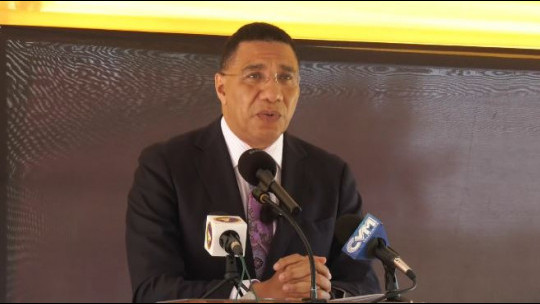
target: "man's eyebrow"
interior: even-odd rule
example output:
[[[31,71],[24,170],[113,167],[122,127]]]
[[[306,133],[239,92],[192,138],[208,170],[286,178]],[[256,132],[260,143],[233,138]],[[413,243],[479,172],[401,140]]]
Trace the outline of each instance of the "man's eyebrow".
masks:
[[[286,65],[280,65],[280,68],[287,72],[296,72],[296,69],[293,67]]]
[[[247,71],[260,70],[264,68],[266,66],[263,64],[252,64],[247,66],[242,69],[243,72]]]
[[[247,66],[242,69],[242,72],[251,71],[256,71],[264,69],[267,66],[264,64],[252,64]],[[283,65],[283,64],[279,66],[280,68],[281,69],[287,72],[292,72],[292,73],[296,72],[296,69],[294,67],[287,65]]]

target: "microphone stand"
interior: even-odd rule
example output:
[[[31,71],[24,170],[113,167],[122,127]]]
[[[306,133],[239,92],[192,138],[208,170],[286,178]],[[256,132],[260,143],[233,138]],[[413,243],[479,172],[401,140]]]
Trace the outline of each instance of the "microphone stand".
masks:
[[[272,207],[277,214],[284,217],[289,222],[296,232],[305,246],[308,256],[310,266],[311,276],[310,302],[326,302],[326,300],[317,298],[317,291],[315,265],[313,252],[311,247],[305,235],[290,214],[278,205],[273,203],[270,198],[267,192],[268,188],[262,183],[260,183],[259,186],[255,187],[252,191],[253,196],[262,204],[266,204]]]
[[[399,293],[394,293],[399,290],[399,288],[396,273],[396,268],[391,266],[389,266],[383,263],[384,268],[385,272],[385,285],[386,293],[392,295],[387,298],[387,300],[399,302],[401,301]]]
[[[239,293],[241,290],[250,291],[242,282],[238,273],[237,265],[235,256],[231,254],[227,254],[226,259],[225,272],[224,279],[211,289],[202,296],[202,299],[206,298],[212,294],[221,287],[225,284],[229,283],[236,287]]]

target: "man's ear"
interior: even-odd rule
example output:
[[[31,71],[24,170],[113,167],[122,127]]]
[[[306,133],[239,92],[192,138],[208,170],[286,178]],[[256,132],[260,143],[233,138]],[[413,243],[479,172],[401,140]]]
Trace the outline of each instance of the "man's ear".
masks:
[[[215,76],[215,87],[216,93],[222,105],[225,105],[226,103],[225,83],[225,77],[219,73],[216,73]]]

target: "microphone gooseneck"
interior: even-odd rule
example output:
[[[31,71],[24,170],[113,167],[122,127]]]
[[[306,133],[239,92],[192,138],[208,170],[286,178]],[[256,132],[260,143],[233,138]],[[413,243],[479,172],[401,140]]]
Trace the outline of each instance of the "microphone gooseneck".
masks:
[[[316,268],[312,249],[305,235],[292,216],[301,211],[300,207],[281,185],[276,182],[274,178],[277,171],[277,164],[271,156],[262,150],[256,149],[251,149],[244,152],[241,156],[238,163],[238,168],[241,175],[247,182],[254,186],[252,193],[255,198],[266,207],[270,207],[278,214],[284,217],[294,229],[300,238],[306,249],[310,266],[310,277],[311,281],[310,298],[311,302],[317,302]],[[268,193],[269,192],[273,193],[280,201],[279,205],[272,202]]]
[[[314,254],[307,238],[301,229],[296,222],[289,213],[283,210],[277,205],[272,202],[268,194],[257,187],[252,190],[253,196],[261,203],[265,205],[270,206],[280,215],[284,217],[290,224],[294,229],[300,238],[307,252],[311,272],[310,277],[311,281],[310,294],[310,299],[313,303],[318,301],[317,296],[316,273],[314,258]]]

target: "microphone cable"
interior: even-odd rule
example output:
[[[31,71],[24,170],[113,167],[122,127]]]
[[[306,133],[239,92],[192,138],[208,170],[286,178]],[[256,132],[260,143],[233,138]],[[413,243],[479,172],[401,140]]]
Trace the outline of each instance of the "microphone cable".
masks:
[[[255,298],[255,302],[258,303],[260,302],[259,298],[253,288],[253,286],[251,278],[248,270],[247,269],[247,264],[246,264],[244,256],[239,256],[242,266],[242,271],[241,280],[242,282],[245,278],[246,275],[248,277],[246,278],[250,281],[250,285],[249,290],[246,291],[248,292],[252,292]],[[235,300],[238,300],[238,292],[237,295],[237,299]]]
[[[410,287],[398,290],[386,292],[384,295],[371,301],[371,303],[378,303],[384,300],[388,299],[397,295],[405,294],[406,293],[412,291],[417,288],[417,282],[415,277],[414,279],[412,279],[413,284]]]
[[[316,278],[316,271],[314,259],[314,255],[311,247],[307,238],[301,229],[291,215],[286,211],[281,209],[281,207],[273,203],[270,199],[268,193],[262,190],[258,187],[255,187],[252,191],[253,196],[260,202],[268,205],[272,207],[277,213],[285,218],[296,232],[303,244],[307,252],[310,268],[310,296],[309,300],[312,302],[321,302],[326,301],[318,299],[317,291]]]

